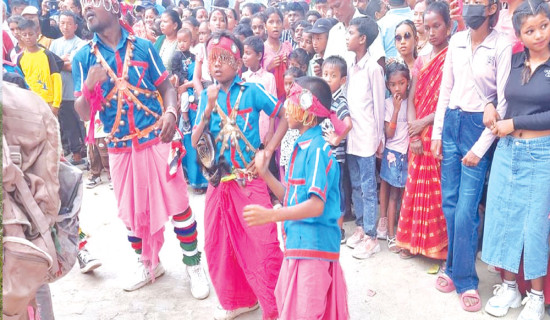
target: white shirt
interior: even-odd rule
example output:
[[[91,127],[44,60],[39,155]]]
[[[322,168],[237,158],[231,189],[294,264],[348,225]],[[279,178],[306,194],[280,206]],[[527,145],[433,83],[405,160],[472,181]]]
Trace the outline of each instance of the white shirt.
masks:
[[[383,69],[367,52],[364,57],[358,62],[353,62],[348,69],[348,88],[347,95],[349,110],[352,121],[353,127],[348,135],[347,149],[347,153],[362,157],[369,157],[375,154],[379,145],[384,139],[385,92],[386,90]]]
[[[507,108],[504,90],[511,68],[511,58],[512,54],[511,43],[501,34],[493,30],[476,49],[472,52],[470,36],[470,31],[466,30],[455,34],[451,39],[443,68],[443,72],[440,93],[435,116],[432,136],[432,140],[441,140],[445,112],[447,108],[454,109],[458,108],[467,112],[484,112],[485,105],[497,98],[498,102],[496,110],[503,119]],[[476,156],[482,158],[496,137],[486,128],[471,149]]]
[[[398,113],[396,127],[394,135],[392,138],[387,138],[385,147],[390,150],[398,152],[402,154],[406,154],[408,150],[409,142],[408,126],[407,117],[407,99],[403,99],[401,103],[401,107]],[[392,118],[394,110],[393,99],[394,98],[390,97],[385,100],[385,122],[390,122]]]
[[[346,43],[346,28],[342,21],[333,26],[330,31],[324,55],[325,58],[333,55],[342,57],[346,60],[348,67],[355,61],[355,53],[348,50]],[[381,57],[385,57],[385,52],[380,32],[377,37],[368,49],[370,56],[377,62]],[[356,8],[353,18],[364,17]]]

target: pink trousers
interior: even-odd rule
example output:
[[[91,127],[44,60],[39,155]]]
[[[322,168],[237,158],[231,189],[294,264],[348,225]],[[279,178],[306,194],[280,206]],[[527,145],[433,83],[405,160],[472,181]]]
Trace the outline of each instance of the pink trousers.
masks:
[[[209,186],[206,196],[205,218],[205,252],[207,259],[210,276],[221,306],[228,311],[243,307],[253,306],[258,300],[263,311],[263,319],[277,318],[277,311],[274,292],[282,261],[283,255],[279,247],[277,236],[276,223],[255,227],[248,227],[243,218],[243,208],[249,204],[257,204],[267,207],[271,207],[270,199],[265,182],[259,178],[247,183],[245,188],[240,187],[235,181],[223,182],[216,188]]]
[[[118,206],[119,216],[127,228],[133,231],[136,237],[142,239],[142,260],[153,269],[158,263],[158,254],[164,242],[163,236],[164,226],[171,216],[184,212],[189,206],[187,187],[182,170],[178,170],[174,176],[169,176],[167,162],[170,144],[158,143],[139,151],[134,150],[126,153],[109,152],[109,160],[114,191]]]
[[[347,300],[347,288],[343,273],[339,262],[332,262],[320,260],[308,259],[285,259],[282,265],[275,292],[280,320],[345,320],[349,319],[349,314]]]

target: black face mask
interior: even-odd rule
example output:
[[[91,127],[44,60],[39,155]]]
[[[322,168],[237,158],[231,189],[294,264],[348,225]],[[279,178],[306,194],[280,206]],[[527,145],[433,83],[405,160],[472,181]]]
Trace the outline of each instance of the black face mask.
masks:
[[[484,23],[487,18],[485,15],[485,11],[486,5],[463,5],[463,11],[462,15],[467,26],[472,29],[476,30]]]

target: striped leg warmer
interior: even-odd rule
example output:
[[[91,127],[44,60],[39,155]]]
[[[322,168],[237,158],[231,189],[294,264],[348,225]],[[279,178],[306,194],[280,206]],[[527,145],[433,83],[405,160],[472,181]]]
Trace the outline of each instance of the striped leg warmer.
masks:
[[[128,231],[128,239],[131,244],[132,247],[138,255],[142,253],[142,241],[140,238],[136,237],[133,231],[129,230]]]
[[[180,243],[183,253],[183,262],[185,265],[192,266],[200,264],[201,252],[198,251],[197,246],[197,233],[196,226],[197,226],[194,215],[190,207],[184,212],[172,217],[172,222],[174,226],[174,231]]]
[[[85,246],[87,243],[87,235],[82,231],[80,227],[79,227],[78,231],[79,235],[79,246],[78,250],[82,250]]]

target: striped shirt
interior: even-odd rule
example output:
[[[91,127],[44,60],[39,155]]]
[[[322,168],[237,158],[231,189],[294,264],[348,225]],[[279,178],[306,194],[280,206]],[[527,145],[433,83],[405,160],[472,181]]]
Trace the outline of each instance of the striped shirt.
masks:
[[[343,121],[345,118],[350,116],[347,100],[343,92],[341,87],[333,94],[333,101],[331,107],[331,111],[335,113],[339,119]],[[344,163],[346,154],[345,150],[346,144],[346,140],[344,137],[338,146],[331,146],[333,152],[338,163]],[[334,131],[334,127],[329,119],[325,119],[321,124],[321,126],[325,140],[327,140],[328,134]]]

